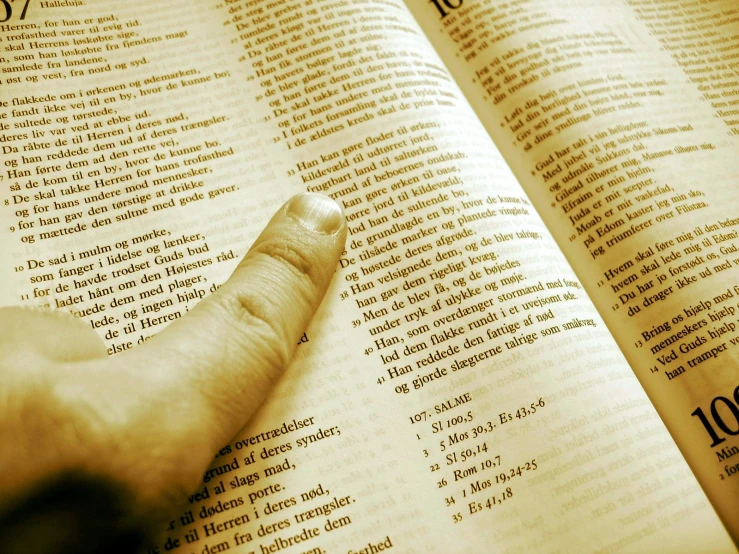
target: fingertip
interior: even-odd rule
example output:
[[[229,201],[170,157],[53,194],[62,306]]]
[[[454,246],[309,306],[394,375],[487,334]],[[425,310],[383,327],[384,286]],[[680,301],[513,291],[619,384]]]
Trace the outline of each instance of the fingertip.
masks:
[[[156,392],[157,398],[177,398],[177,405],[198,416],[192,419],[188,437],[199,436],[204,443],[203,450],[213,449],[227,442],[248,421],[287,366],[301,336],[321,302],[336,271],[344,246],[348,229],[343,210],[332,198],[314,193],[302,193],[293,197],[280,207],[226,282],[192,309],[144,345],[123,353],[114,362],[135,372],[148,386],[142,388]]]
[[[158,373],[173,376],[165,385],[178,388],[184,401],[194,405],[204,401],[221,406],[214,411],[226,412],[231,421],[221,426],[224,434],[232,433],[242,426],[286,367],[300,337],[323,299],[338,265],[347,235],[346,219],[340,205],[327,196],[314,193],[301,193],[288,200],[274,215],[229,278],[215,292],[145,345],[134,350],[129,361],[135,365],[160,366]]]
[[[326,235],[336,235],[346,223],[343,211],[340,205],[328,196],[315,193],[301,193],[290,199],[286,204],[285,210],[287,215],[296,221],[308,231],[315,232]]]

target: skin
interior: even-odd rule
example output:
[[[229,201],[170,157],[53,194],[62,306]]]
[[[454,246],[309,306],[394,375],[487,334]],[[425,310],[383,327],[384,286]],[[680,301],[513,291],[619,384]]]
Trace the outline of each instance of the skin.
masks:
[[[327,290],[346,240],[346,223],[339,207],[328,198],[300,194],[279,210],[224,285],[181,318],[141,346],[109,358],[101,338],[89,325],[65,313],[12,307],[0,311],[0,511],[5,512],[61,475],[84,475],[109,484],[125,499],[125,513],[136,521],[145,521],[160,530],[178,505],[196,488],[218,450],[247,422],[288,363],[301,336]]]

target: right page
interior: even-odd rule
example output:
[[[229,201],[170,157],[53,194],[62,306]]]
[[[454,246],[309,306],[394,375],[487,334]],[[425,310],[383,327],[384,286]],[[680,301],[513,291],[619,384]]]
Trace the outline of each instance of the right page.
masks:
[[[735,0],[629,0],[606,2],[587,0],[521,0],[508,3],[488,0],[433,0],[408,4],[473,105],[571,263],[735,541],[739,540],[739,271],[739,9]]]

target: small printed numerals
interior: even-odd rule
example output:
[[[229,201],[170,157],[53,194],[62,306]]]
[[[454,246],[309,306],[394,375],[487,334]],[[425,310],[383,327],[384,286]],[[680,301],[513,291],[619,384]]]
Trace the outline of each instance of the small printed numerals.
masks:
[[[510,469],[495,476],[496,483],[505,483],[515,478],[520,476],[529,471],[536,471],[538,467],[535,459]]]
[[[472,432],[472,438],[476,438],[480,435],[493,432],[496,426],[490,421],[485,422],[487,423],[473,427]]]
[[[488,447],[486,441],[473,447],[467,448],[459,452],[453,452],[445,456],[446,460],[446,465],[452,465],[458,462],[464,462],[471,458],[473,458],[480,454],[488,452]]]
[[[448,429],[457,425],[463,424],[472,422],[474,418],[472,411],[468,411],[466,414],[455,416],[446,420],[445,422],[443,421],[436,422],[432,424],[432,432],[437,433],[445,429]]]
[[[501,505],[514,496],[511,487],[508,487],[500,493],[489,497],[486,500],[478,502],[470,502],[468,505],[469,514],[471,515],[480,512],[484,509],[491,509]]]

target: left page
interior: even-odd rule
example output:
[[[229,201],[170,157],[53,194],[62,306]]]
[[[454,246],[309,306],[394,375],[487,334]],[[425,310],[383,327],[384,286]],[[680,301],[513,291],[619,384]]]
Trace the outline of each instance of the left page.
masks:
[[[466,101],[401,2],[233,1],[224,3],[142,2],[91,5],[79,2],[4,3],[1,105],[3,305],[21,302],[72,311],[96,329],[114,354],[142,343],[220,285],[274,209],[293,194],[305,190],[326,192],[345,206],[351,234],[331,292],[298,349],[294,363],[256,418],[220,453],[199,489],[175,516],[152,552],[365,552],[394,549],[400,552],[658,551],[731,551],[727,536],[580,285]]]

